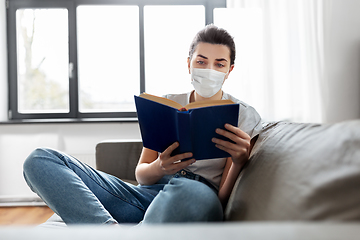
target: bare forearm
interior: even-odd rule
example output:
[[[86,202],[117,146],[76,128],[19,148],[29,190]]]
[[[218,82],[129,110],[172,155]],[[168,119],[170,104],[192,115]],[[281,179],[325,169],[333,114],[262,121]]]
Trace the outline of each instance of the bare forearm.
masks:
[[[161,169],[156,165],[158,164],[157,161],[155,161],[151,163],[143,163],[139,164],[136,168],[135,175],[138,183],[142,185],[150,185],[154,184],[160,180],[164,175],[162,173],[159,169]]]
[[[224,207],[225,207],[227,203],[233,188],[240,172],[243,166],[243,164],[240,164],[242,165],[232,163],[228,173],[224,182],[219,190],[218,196],[223,206]]]

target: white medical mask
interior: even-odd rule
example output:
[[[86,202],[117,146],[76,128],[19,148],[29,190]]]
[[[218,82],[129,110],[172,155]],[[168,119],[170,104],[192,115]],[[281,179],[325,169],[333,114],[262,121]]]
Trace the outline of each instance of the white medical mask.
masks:
[[[221,88],[227,73],[220,72],[212,69],[210,69],[192,68],[191,71],[192,85],[193,85],[196,92],[201,96],[205,98],[209,98],[215,95]]]

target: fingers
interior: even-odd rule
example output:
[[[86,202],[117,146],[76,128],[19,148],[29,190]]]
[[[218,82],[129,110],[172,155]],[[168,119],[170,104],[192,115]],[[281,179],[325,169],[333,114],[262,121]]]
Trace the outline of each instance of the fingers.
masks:
[[[236,144],[243,144],[248,145],[251,139],[249,135],[244,132],[240,129],[229,124],[226,124],[225,127],[228,131],[221,129],[216,129],[216,133],[225,137],[231,140]],[[213,138],[212,141],[219,144],[230,147],[233,143],[219,139],[215,138]]]
[[[177,142],[175,142],[171,145],[162,153],[161,154],[165,156],[170,156],[173,151],[179,146],[179,143]]]
[[[177,142],[175,142],[167,148],[164,152],[160,154],[160,157],[165,160],[166,159],[171,159],[171,162],[175,162],[181,160],[192,157],[192,153],[184,153],[173,156],[171,156],[171,154],[179,145],[179,143]]]
[[[192,164],[195,162],[195,159],[191,159],[189,160],[183,161],[179,160],[174,162],[170,161],[166,162],[167,161],[161,161],[160,164],[161,169],[164,173],[165,175],[169,175],[174,174],[182,169],[183,169]]]
[[[229,124],[225,124],[225,128],[229,131],[233,133],[237,136],[243,139],[249,140],[250,138],[250,136],[239,128],[231,125]],[[222,133],[228,133],[228,132],[224,130],[222,130]],[[219,130],[221,130],[220,128]],[[230,134],[226,134],[228,135]]]
[[[234,142],[227,141],[216,138],[211,139],[216,145],[216,147],[220,149],[229,153],[232,157],[233,161],[241,161],[247,158],[249,154],[250,145],[250,141],[251,139],[249,135],[244,132],[240,129],[229,124],[225,125],[226,130],[220,129],[216,129],[216,133],[223,136]]]
[[[171,153],[179,146],[179,142],[176,142],[171,145],[162,153],[161,153],[159,157],[161,170],[167,175],[173,174],[182,169],[195,162],[195,159],[191,159],[186,161],[181,161],[181,160],[190,158],[194,155],[191,153],[186,153],[178,154],[174,156],[171,156]]]

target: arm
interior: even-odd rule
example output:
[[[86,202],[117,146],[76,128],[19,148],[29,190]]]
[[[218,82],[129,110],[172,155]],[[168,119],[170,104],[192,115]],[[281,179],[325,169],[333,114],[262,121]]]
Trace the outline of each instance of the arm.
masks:
[[[242,166],[233,164],[232,161],[231,157],[227,159],[226,165],[223,173],[219,190],[218,195],[219,198],[223,206],[224,209],[226,205],[231,193],[234,186],[237,178],[241,170]]]
[[[249,158],[252,148],[256,141],[256,138],[251,140],[249,135],[244,132],[238,128],[230,125],[226,123],[225,128],[229,131],[218,129],[216,131],[217,133],[231,139],[234,143],[228,142],[230,141],[225,141],[215,138],[213,140],[216,144],[217,147],[227,152],[232,156],[227,159],[226,167],[225,166],[220,185],[218,196],[224,207],[225,207],[229,198],[238,176],[241,170]]]
[[[174,174],[178,171],[195,162],[194,158],[185,162],[178,161],[187,158],[192,157],[192,153],[185,153],[171,156],[172,151],[177,148],[179,144],[176,142],[171,145],[162,153],[158,156],[158,152],[151,150],[147,148],[143,148],[138,164],[135,171],[135,175],[138,183],[144,185],[150,185],[154,184],[158,181],[164,176]]]

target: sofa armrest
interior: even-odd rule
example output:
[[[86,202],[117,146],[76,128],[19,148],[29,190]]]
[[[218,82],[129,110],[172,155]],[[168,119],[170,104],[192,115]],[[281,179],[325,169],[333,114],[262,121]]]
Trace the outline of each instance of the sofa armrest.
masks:
[[[107,140],[101,142],[96,145],[96,168],[99,170],[115,176],[125,181],[137,184],[136,183],[135,174],[135,169],[139,159],[143,146],[141,140]]]
[[[353,120],[330,124],[299,123],[285,122],[277,122],[271,123],[264,127],[260,133],[251,157],[240,174],[237,180],[225,211],[225,219],[232,221],[315,221],[323,220],[332,221],[360,221],[360,215],[360,133],[360,120]]]

